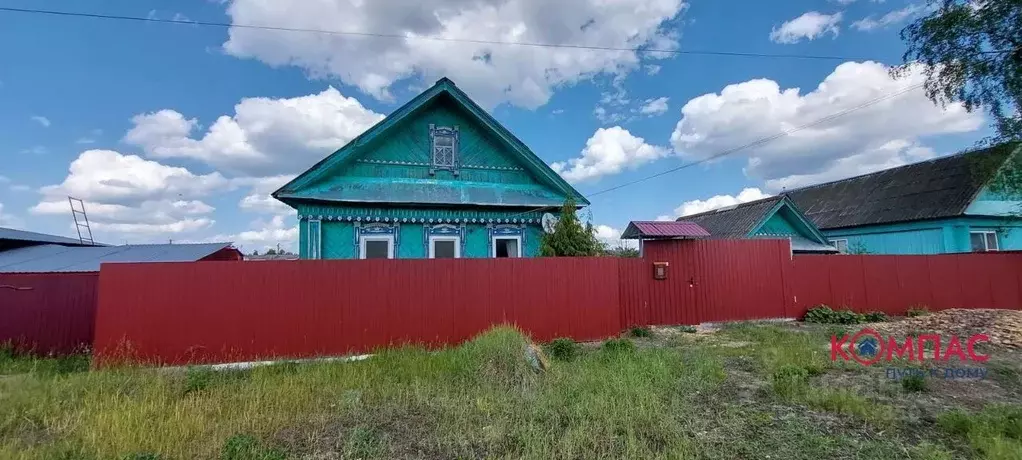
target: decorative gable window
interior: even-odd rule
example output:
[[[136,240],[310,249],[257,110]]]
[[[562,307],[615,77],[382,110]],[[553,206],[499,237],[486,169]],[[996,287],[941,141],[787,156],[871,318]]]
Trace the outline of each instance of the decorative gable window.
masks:
[[[431,152],[431,161],[430,174],[434,174],[438,170],[448,170],[452,171],[454,175],[458,175],[458,165],[459,131],[458,126],[450,127],[437,126],[432,124],[430,126]]]

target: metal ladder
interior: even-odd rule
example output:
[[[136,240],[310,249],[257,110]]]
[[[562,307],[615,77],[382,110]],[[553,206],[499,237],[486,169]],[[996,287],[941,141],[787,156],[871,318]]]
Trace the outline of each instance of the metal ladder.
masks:
[[[83,244],[95,245],[86,212],[84,202],[80,199],[68,196],[69,203],[80,241]],[[78,203],[80,210],[76,208],[75,203]],[[81,214],[81,221],[79,218],[79,214]],[[84,234],[82,228],[84,227],[85,230]]]

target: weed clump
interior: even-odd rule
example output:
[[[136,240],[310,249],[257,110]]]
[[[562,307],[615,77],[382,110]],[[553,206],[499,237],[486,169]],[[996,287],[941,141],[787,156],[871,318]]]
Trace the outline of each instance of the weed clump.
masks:
[[[571,361],[578,357],[581,353],[581,346],[570,338],[557,338],[549,343],[546,348],[547,353],[554,359],[562,361]]]
[[[629,338],[618,338],[616,339],[610,339],[603,343],[601,347],[602,350],[608,353],[629,353],[635,351],[635,345]]]
[[[923,375],[913,374],[901,378],[901,384],[904,390],[908,392],[921,392],[927,389],[926,381]]]
[[[652,333],[650,329],[643,327],[636,326],[636,327],[631,328],[630,333],[631,336],[637,338],[647,338],[652,337]]]

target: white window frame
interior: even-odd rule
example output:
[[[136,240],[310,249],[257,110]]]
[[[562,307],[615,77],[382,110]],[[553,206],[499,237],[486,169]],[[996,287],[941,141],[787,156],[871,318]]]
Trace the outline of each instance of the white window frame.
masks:
[[[977,230],[969,232],[970,236],[970,251],[972,251],[972,247],[971,236],[974,234],[983,234],[983,239],[985,251],[983,252],[995,252],[1000,251],[1000,243],[999,238],[996,231],[992,230]],[[992,234],[997,247],[993,249],[990,249],[987,238],[987,234]]]
[[[320,219],[310,219],[307,224],[307,254],[309,259],[322,259],[322,223]],[[317,244],[313,246],[313,224],[315,224],[316,232],[316,236],[315,240]]]
[[[454,258],[461,258],[461,240],[459,236],[443,235],[429,236],[428,258],[435,259],[435,249],[434,242],[439,241],[450,241],[454,242]]]
[[[366,259],[366,241],[386,241],[388,244],[387,259],[394,259],[394,251],[395,247],[393,235],[362,235],[359,239],[359,247],[360,251],[359,256],[360,259]]]
[[[491,258],[497,258],[497,242],[502,239],[509,240],[513,239],[517,241],[516,245],[518,254],[517,257],[521,259],[523,251],[522,242],[522,237],[519,235],[503,235],[499,236],[493,236],[491,244]]]
[[[839,254],[848,254],[848,250],[849,242],[847,238],[837,238],[835,239],[829,239],[828,242],[836,248],[834,249],[838,249]],[[838,246],[836,242],[843,241],[845,246],[845,250],[843,252]]]

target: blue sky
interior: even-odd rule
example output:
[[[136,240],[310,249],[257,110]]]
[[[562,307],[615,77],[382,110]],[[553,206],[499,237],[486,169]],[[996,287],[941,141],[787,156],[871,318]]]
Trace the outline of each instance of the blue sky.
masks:
[[[889,77],[885,66],[899,64],[904,48],[897,31],[924,10],[918,1],[892,0],[758,2],[675,0],[570,1],[553,6],[541,0],[421,1],[414,9],[399,1],[361,2],[342,0],[288,4],[252,1],[80,1],[4,1],[1,6],[174,19],[497,41],[510,41],[843,57],[836,59],[678,55],[476,44],[414,39],[372,38],[108,20],[0,12],[0,102],[0,224],[66,235],[73,233],[65,196],[69,194],[85,199],[98,240],[113,243],[230,239],[248,250],[275,245],[294,246],[297,237],[294,214],[268,198],[268,192],[336,148],[446,74],[587,195],[691,162],[896,94],[892,97],[769,143],[592,198],[592,218],[608,241],[631,220],[666,218],[959,151],[990,133],[985,118],[957,107],[935,108],[916,86],[923,80],[918,68],[900,81]]]

